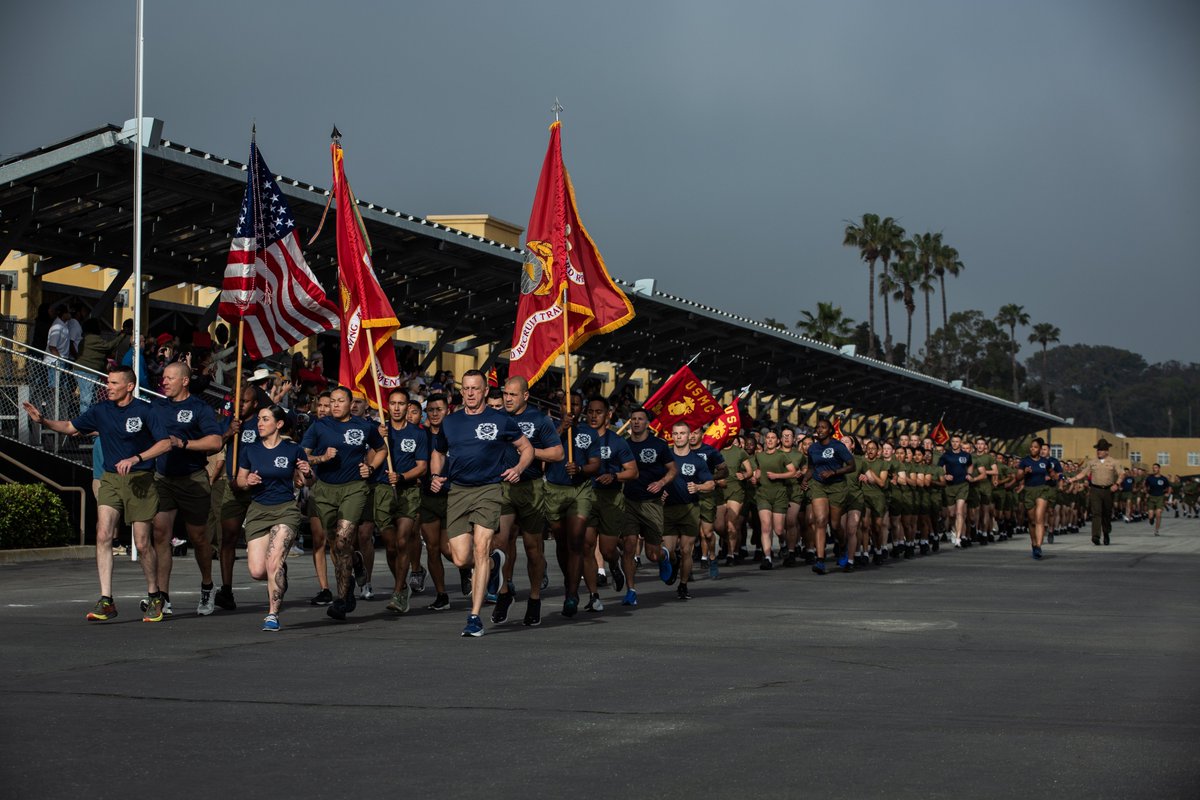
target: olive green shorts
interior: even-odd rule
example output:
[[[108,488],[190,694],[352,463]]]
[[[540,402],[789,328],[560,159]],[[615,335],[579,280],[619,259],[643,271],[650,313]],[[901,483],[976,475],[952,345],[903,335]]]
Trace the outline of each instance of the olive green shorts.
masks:
[[[664,530],[664,521],[663,504],[658,499],[638,500],[626,497],[626,535],[639,535],[649,544],[656,545],[661,544]]]
[[[986,479],[975,486],[978,492],[979,505],[984,506],[995,505],[995,499],[996,491],[989,479]]]
[[[246,489],[237,489],[232,482],[226,481],[224,492],[221,500],[220,515],[221,520],[244,520],[252,500],[251,493]]]
[[[398,511],[398,504],[395,491],[389,483],[368,483],[367,499],[364,509],[362,523],[372,522],[378,531],[393,527]]]
[[[589,483],[584,483],[577,486],[565,486],[546,482],[544,489],[545,509],[547,519],[551,524],[572,517],[589,518],[595,498],[594,491]]]
[[[1023,491],[1023,496],[1024,505],[1027,510],[1031,510],[1035,508],[1037,499],[1048,500],[1053,487],[1045,486],[1040,486],[1034,487],[1026,486]]]
[[[826,499],[830,505],[838,508],[845,509],[849,499],[849,484],[844,478],[832,483],[822,483],[816,480],[810,481],[809,490],[813,500]]]
[[[944,500],[946,505],[953,505],[960,500],[967,501],[969,498],[970,488],[969,484],[962,482],[963,483],[947,484],[943,489]]]
[[[335,532],[339,520],[345,520],[356,524],[363,519],[369,496],[368,486],[365,480],[357,480],[342,484],[331,484],[318,480],[311,489],[320,520],[327,533]]]
[[[1165,496],[1148,496],[1148,510],[1160,510],[1165,508]]]
[[[420,520],[422,525],[436,522],[444,527],[447,519],[447,497],[446,493],[436,494],[430,494],[422,491],[420,501]]]
[[[594,500],[587,521],[587,526],[596,529],[600,535],[614,537],[624,536],[626,529],[626,518],[627,512],[625,498],[620,488],[604,490],[594,490]]]
[[[295,534],[299,529],[301,514],[295,501],[288,501],[283,503],[272,505],[262,505],[256,502],[251,502],[243,524],[246,541],[250,541],[268,534],[275,525],[287,525]]]
[[[545,482],[539,478],[514,484],[502,483],[501,515],[515,515],[518,528],[525,533],[542,534],[546,526],[546,517],[544,492]]]
[[[887,498],[882,491],[863,491],[862,496],[863,498],[864,510],[869,510],[878,518],[882,517],[887,513],[888,507]]]
[[[149,470],[138,470],[123,476],[113,472],[103,472],[97,496],[98,505],[112,507],[120,512],[125,523],[143,522],[152,521],[159,508],[159,500],[156,488],[155,472]]]
[[[169,511],[178,510],[186,525],[203,525],[207,523],[211,502],[211,488],[206,470],[202,469],[185,476],[172,476],[156,475],[156,490],[158,494],[159,511]]]
[[[1117,500],[1122,503],[1129,502],[1132,498],[1132,492],[1128,491],[1119,491],[1117,494]]]
[[[727,484],[723,491],[723,498],[726,503],[731,502],[735,502],[741,504],[745,504],[746,495],[741,481],[731,477],[727,480]]]
[[[698,504],[700,521],[711,524],[715,522],[717,502],[713,492],[700,494]]]
[[[396,512],[396,518],[404,518],[416,520],[420,512],[421,506],[421,494],[418,485],[397,487],[396,496],[397,505]]]
[[[713,499],[714,507],[715,508],[726,504],[725,488],[718,483],[714,481],[714,490],[708,495]]]
[[[756,488],[755,497],[756,506],[760,510],[769,510],[773,513],[786,514],[789,501],[788,496],[788,487],[782,483],[762,483]]]
[[[676,536],[697,537],[699,532],[700,516],[699,503],[683,503],[663,506],[663,536]]]
[[[476,526],[495,532],[498,530],[501,507],[502,491],[499,483],[476,486],[451,485],[447,501],[447,535],[451,538],[466,534],[473,534]]]

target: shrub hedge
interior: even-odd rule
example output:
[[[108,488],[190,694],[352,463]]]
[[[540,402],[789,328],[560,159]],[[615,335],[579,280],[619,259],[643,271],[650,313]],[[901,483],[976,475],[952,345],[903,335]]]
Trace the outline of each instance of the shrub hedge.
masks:
[[[0,484],[0,549],[33,548],[69,545],[74,542],[67,512],[61,498],[42,484]]]

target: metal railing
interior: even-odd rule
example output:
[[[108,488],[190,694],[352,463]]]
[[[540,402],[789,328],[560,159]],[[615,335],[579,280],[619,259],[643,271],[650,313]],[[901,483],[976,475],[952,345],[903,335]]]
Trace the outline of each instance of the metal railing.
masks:
[[[77,493],[79,501],[79,510],[77,522],[79,533],[79,542],[81,546],[86,544],[86,493],[82,488],[75,486],[63,486],[5,453],[0,452],[0,458],[61,493]],[[16,482],[1,475],[0,480],[11,482]]]

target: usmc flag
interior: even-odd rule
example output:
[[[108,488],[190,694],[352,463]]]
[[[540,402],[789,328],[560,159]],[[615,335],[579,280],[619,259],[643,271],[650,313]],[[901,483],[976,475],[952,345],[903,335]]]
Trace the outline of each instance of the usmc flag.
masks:
[[[521,289],[509,360],[509,376],[524,376],[530,384],[536,382],[563,350],[573,350],[595,335],[611,332],[627,323],[635,315],[631,303],[610,277],[598,249],[579,219],[573,188],[562,158],[560,133],[561,123],[557,121],[550,126],[550,141],[540,175],[526,236],[525,261],[521,278]],[[565,293],[567,324],[563,322]]]
[[[669,378],[644,405],[654,418],[650,425],[651,430],[662,438],[668,436],[673,425],[680,421],[686,422],[693,430],[706,425],[719,415],[722,410],[718,402],[686,364]]]
[[[703,442],[719,450],[723,449],[730,439],[740,431],[741,427],[740,406],[736,399],[732,404],[726,406],[718,417],[708,428],[703,438]]]
[[[931,440],[938,446],[943,446],[949,441],[950,437],[941,419],[937,424],[930,435]]]

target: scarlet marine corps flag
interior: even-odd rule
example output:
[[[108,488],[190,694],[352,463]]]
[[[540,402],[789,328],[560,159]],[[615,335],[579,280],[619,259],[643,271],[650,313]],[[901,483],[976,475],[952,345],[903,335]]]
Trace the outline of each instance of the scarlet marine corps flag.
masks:
[[[672,425],[680,421],[686,422],[692,430],[708,424],[722,412],[720,404],[694,374],[686,364],[669,378],[647,401],[644,406],[654,418],[650,425],[651,430],[662,438],[669,435]]]
[[[944,426],[943,421],[939,419],[939,421],[933,430],[930,435],[931,440],[938,446],[943,446],[949,441],[950,437]]]
[[[726,406],[718,417],[708,428],[703,438],[703,442],[719,450],[723,449],[729,440],[739,432],[741,428],[740,403],[736,399],[732,404]]]
[[[352,192],[345,177],[342,146],[335,140],[331,145],[333,165],[334,197],[337,205],[336,234],[338,258],[342,341],[339,368],[339,382],[364,395],[372,407],[378,407],[377,394],[386,402],[387,391],[400,385],[399,372],[391,336],[400,326],[395,314],[375,275],[371,259],[370,243]],[[379,393],[373,384],[371,348],[373,343],[379,374]]]
[[[843,441],[844,437],[841,426],[841,417],[833,417],[831,437],[839,441]]]
[[[566,350],[574,350],[593,336],[610,332],[627,323],[635,315],[631,303],[609,276],[600,252],[580,221],[572,184],[562,159],[561,144],[561,123],[557,121],[550,126],[550,141],[539,179],[526,236],[525,258],[517,316],[509,359],[509,376],[524,376],[531,385],[538,380],[555,359]],[[563,318],[564,291],[568,311],[565,325]]]

